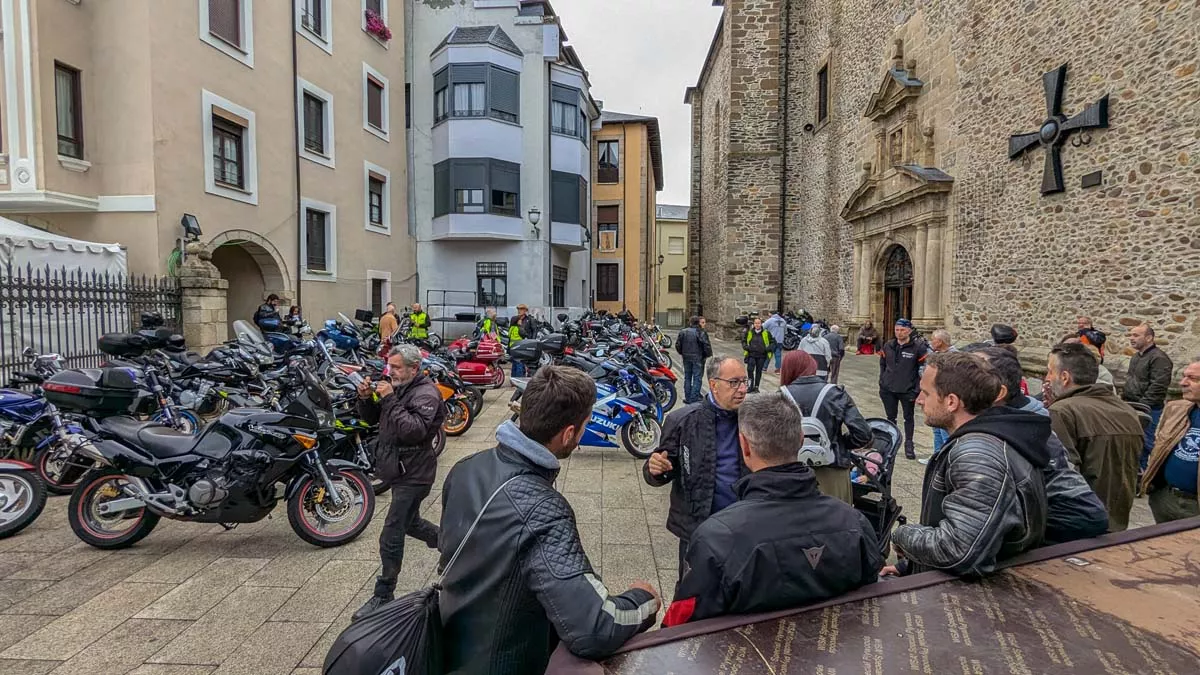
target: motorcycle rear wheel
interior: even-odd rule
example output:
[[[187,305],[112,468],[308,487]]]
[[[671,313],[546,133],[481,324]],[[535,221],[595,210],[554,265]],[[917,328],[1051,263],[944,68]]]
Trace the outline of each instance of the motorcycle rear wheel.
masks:
[[[435,457],[439,457],[444,452],[446,445],[446,434],[443,428],[439,427],[433,441],[433,449]]]
[[[463,393],[466,395],[468,403],[471,409],[472,418],[477,418],[482,411],[484,403],[484,397],[482,389],[476,386],[469,385],[463,388]]]
[[[621,427],[620,434],[622,445],[627,452],[638,459],[648,459],[657,448],[661,440],[662,428],[652,412],[644,411],[639,414],[644,428],[639,428],[638,420],[632,420]]]
[[[127,548],[149,535],[159,522],[160,516],[150,511],[144,507],[111,515],[99,514],[97,508],[101,503],[124,497],[118,486],[126,477],[124,473],[111,469],[96,469],[87,473],[71,496],[68,507],[68,519],[70,527],[81,540],[94,547],[105,550]]]
[[[80,465],[81,458],[73,454],[65,458],[56,458],[56,446],[52,444],[39,451],[32,462],[36,468],[38,475],[48,492],[55,495],[64,495],[71,494],[77,487],[91,466]]]
[[[47,499],[47,493],[45,487],[34,472],[21,469],[0,469],[0,539],[11,536],[19,532],[35,521],[43,510]]]
[[[678,397],[678,393],[674,382],[665,377],[655,378],[653,383],[653,387],[656,398],[664,413],[672,409],[676,404]]]
[[[329,496],[324,493],[324,485],[311,476],[306,477],[300,488],[287,502],[287,511],[289,523],[296,534],[306,542],[324,548],[340,546],[356,538],[370,524],[375,508],[375,493],[370,480],[362,471],[355,469],[330,469],[330,477],[341,498],[350,500],[342,506],[335,506]],[[329,524],[342,524],[346,525],[332,531],[325,529]],[[360,507],[356,513],[355,506]]]
[[[447,436],[456,437],[463,435],[469,430],[473,423],[475,418],[468,403],[460,398],[453,398],[445,402],[447,410],[447,416],[442,426]]]

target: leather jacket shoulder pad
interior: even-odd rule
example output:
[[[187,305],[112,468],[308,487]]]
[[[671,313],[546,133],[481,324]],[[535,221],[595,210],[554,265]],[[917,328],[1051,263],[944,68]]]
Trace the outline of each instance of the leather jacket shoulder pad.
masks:
[[[510,484],[506,491],[524,524],[535,540],[533,555],[540,557],[547,571],[557,579],[567,579],[592,570],[578,536],[574,514],[565,498],[533,477],[523,477]]]

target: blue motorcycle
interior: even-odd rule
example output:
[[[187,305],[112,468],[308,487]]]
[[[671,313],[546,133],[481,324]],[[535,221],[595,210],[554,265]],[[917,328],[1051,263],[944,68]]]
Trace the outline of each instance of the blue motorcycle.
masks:
[[[82,434],[83,428],[72,422],[66,422],[58,410],[41,396],[40,386],[44,379],[62,369],[62,358],[56,354],[38,355],[28,347],[23,354],[33,360],[33,370],[18,372],[10,384],[12,388],[0,389],[0,459],[22,460],[30,463],[48,491],[54,494],[70,494],[90,465],[73,463],[67,441],[69,434]]]
[[[663,412],[652,389],[634,373],[621,369],[612,383],[597,382],[597,398],[580,442],[580,446],[599,447],[622,447],[635,458],[646,459],[656,450],[661,440]],[[518,420],[520,412],[520,398],[528,382],[528,378],[511,378],[516,390],[509,404],[513,421]]]

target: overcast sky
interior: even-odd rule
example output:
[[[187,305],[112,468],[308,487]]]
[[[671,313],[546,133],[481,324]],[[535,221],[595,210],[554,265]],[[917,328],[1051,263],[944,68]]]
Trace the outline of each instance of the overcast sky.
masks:
[[[687,205],[690,201],[690,108],[683,103],[685,89],[695,84],[721,12],[710,0],[553,0],[553,7],[561,18],[563,28],[589,74],[594,98],[602,100],[606,110],[658,117],[661,127],[664,167],[664,190],[658,194],[657,203]]]

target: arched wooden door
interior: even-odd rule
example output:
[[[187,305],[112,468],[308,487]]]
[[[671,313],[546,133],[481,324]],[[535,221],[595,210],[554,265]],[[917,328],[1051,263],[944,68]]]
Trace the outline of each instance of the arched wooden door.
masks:
[[[899,318],[912,318],[913,306],[913,267],[911,259],[903,246],[894,244],[886,253],[884,267],[884,324],[879,329],[886,335]]]

